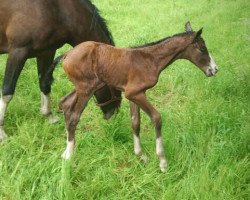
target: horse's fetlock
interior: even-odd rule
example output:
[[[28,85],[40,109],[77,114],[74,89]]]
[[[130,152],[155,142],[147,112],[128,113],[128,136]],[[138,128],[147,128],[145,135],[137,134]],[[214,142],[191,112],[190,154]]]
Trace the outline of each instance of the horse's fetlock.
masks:
[[[14,95],[4,95],[3,94],[2,99],[4,102],[5,103],[9,103],[11,100],[13,96]]]

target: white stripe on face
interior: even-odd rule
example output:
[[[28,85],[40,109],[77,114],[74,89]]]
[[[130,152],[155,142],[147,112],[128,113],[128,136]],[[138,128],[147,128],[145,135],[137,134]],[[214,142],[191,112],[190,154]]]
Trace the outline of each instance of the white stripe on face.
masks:
[[[209,54],[210,61],[207,67],[206,68],[206,72],[205,70],[206,75],[210,77],[211,76],[213,76],[217,73],[218,69],[216,64],[211,55]]]
[[[214,60],[211,55],[210,53],[209,55],[210,59],[210,63],[209,66],[210,66],[212,70],[216,72],[217,70],[217,66]]]
[[[214,60],[211,55],[212,54],[209,54],[210,60],[209,67],[208,71],[212,74],[210,75],[215,75],[217,73],[218,69],[216,64]]]

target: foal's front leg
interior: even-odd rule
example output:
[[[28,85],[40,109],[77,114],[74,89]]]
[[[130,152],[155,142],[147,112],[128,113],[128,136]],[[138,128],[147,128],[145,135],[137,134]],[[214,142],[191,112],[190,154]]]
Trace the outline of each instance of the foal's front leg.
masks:
[[[165,172],[167,167],[167,161],[165,157],[164,149],[161,132],[162,125],[160,113],[148,102],[146,98],[145,93],[139,93],[135,95],[129,95],[125,93],[125,95],[127,98],[135,103],[148,114],[152,121],[155,127],[156,133],[156,153],[159,158],[160,162],[160,164],[159,165],[162,172]]]
[[[62,158],[66,159],[70,158],[73,152],[75,144],[75,133],[76,127],[79,121],[81,114],[86,106],[89,99],[89,97],[83,94],[78,94],[74,91],[62,99],[64,100],[60,103],[60,107],[64,112],[65,120],[66,124],[67,140],[67,146],[63,154],[62,153]]]
[[[147,162],[147,157],[146,155],[142,153],[142,150],[140,142],[140,108],[134,103],[130,101],[130,107],[131,121],[133,132],[134,148],[134,152],[137,156],[141,157],[140,158],[143,162]]]

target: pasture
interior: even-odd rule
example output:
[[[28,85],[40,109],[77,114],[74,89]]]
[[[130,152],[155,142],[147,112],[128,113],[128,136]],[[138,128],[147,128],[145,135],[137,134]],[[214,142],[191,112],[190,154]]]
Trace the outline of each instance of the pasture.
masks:
[[[125,0],[94,0],[95,5],[101,10],[101,14],[106,20],[118,47],[134,46],[158,40],[176,33],[184,32],[184,23],[190,21],[194,30],[204,27],[202,34],[208,48],[219,68],[217,77],[208,78],[192,64],[187,61],[177,61],[163,72],[157,85],[147,93],[149,98],[162,115],[163,123],[162,133],[169,167],[167,173],[161,173],[158,166],[158,159],[155,153],[155,134],[149,118],[142,111],[141,136],[142,148],[149,158],[148,164],[141,163],[134,153],[128,101],[124,99],[119,112],[108,121],[103,120],[101,112],[92,98],[85,110],[76,130],[76,148],[73,158],[66,162],[61,159],[61,155],[65,148],[65,129],[63,113],[56,114],[60,117],[59,123],[52,125],[40,114],[40,96],[35,59],[31,59],[27,62],[18,82],[15,95],[8,108],[5,121],[5,129],[10,138],[0,144],[0,200],[42,199],[46,200],[59,199],[75,200],[82,199],[122,199],[165,199],[170,200],[181,199],[248,199],[249,195],[250,105],[250,46],[250,3],[246,0],[192,0],[188,1],[138,0],[129,1]],[[54,72],[54,81],[52,95],[53,110],[57,112],[59,99],[72,90],[72,85],[66,77],[60,64]],[[0,79],[2,83],[7,55],[0,55]],[[60,55],[72,47],[66,45],[56,52]]]

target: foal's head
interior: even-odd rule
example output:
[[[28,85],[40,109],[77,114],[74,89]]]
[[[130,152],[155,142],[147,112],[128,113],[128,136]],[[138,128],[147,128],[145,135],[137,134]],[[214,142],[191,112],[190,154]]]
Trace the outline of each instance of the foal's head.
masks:
[[[202,32],[202,29],[201,29],[197,32],[193,32],[190,22],[187,22],[185,26],[186,33],[187,32],[188,32],[192,34],[192,43],[189,44],[183,53],[184,53],[185,58],[192,62],[193,63],[201,69],[208,77],[213,76],[217,73],[218,69],[216,64],[215,62],[209,53],[207,48],[205,42],[201,36]]]

